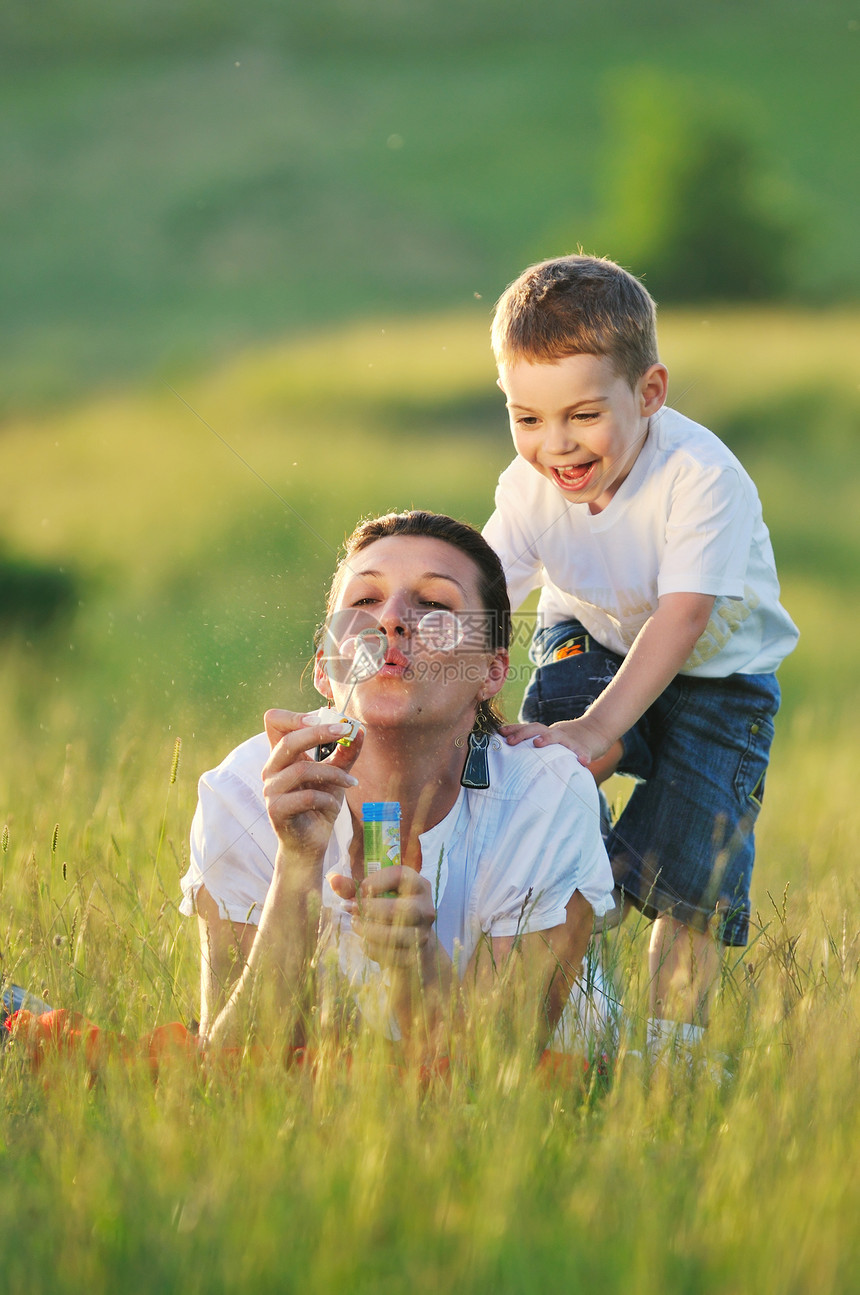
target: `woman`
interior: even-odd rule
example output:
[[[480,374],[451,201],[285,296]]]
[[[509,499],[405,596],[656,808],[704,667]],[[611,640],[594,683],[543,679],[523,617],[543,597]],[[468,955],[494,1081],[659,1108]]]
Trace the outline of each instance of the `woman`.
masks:
[[[182,909],[199,917],[202,959],[201,1033],[206,1042],[238,1042],[251,1026],[269,1033],[277,1022],[300,1042],[308,968],[320,942],[337,950],[337,963],[364,1017],[424,1055],[439,1050],[451,998],[486,1001],[506,970],[506,992],[524,1000],[536,1047],[545,1047],[561,1015],[591,934],[593,917],[612,908],[612,878],[599,833],[598,801],[593,780],[566,749],[509,746],[494,737],[500,721],[492,703],[507,676],[510,614],[505,582],[497,556],[473,528],[440,515],[411,511],[359,523],[333,578],[326,624],[366,617],[381,639],[384,661],[377,674],[356,685],[330,651],[317,650],[314,680],[319,693],[362,723],[356,739],[320,760],[314,754],[344,733],[315,712],[268,711],[263,734],[245,743],[201,780]],[[402,863],[365,877],[361,814],[368,801],[400,802]],[[445,643],[420,629],[444,613],[454,613],[462,637]],[[467,992],[451,995],[459,980]]]

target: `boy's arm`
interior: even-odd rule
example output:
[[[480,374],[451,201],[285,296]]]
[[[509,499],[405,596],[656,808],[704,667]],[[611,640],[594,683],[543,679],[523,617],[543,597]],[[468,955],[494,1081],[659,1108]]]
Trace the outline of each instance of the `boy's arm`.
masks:
[[[536,747],[557,743],[572,749],[582,764],[590,765],[607,751],[641,716],[660,695],[686,662],[707,625],[715,600],[714,596],[695,593],[672,593],[660,597],[656,610],[641,629],[616,675],[579,719],[558,722],[548,727],[536,724],[507,725],[501,731],[510,745],[533,737]]]

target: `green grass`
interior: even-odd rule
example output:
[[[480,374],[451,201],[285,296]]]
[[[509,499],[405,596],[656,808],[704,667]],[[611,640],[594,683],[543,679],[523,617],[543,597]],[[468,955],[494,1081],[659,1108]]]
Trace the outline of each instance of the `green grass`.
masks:
[[[583,1082],[537,1081],[524,1060],[484,1037],[472,1071],[455,1065],[451,1082],[422,1093],[371,1050],[348,1073],[329,1059],[317,1080],[270,1065],[242,1067],[231,1079],[168,1067],[155,1086],[143,1065],[109,1063],[95,1088],[74,1060],[30,1076],[13,1053],[3,1060],[0,1214],[9,1237],[3,1287],[10,1291],[224,1291],[236,1289],[432,1291],[445,1283],[465,1292],[518,1292],[597,1283],[607,1291],[788,1291],[853,1291],[857,1264],[857,982],[860,903],[843,865],[858,849],[858,816],[851,797],[858,773],[852,733],[840,731],[816,742],[807,730],[786,735],[761,840],[761,932],[747,954],[734,963],[714,1025],[714,1045],[730,1053],[736,1075],[720,1084],[677,1067],[649,1078],[628,1058],[606,1093]],[[158,861],[162,884],[150,882],[166,803],[168,841],[182,839],[190,809],[190,770],[183,769],[168,799],[170,764],[129,743],[128,758],[103,782],[99,804],[87,805],[88,768],[71,756],[65,778],[40,800],[38,840],[31,856],[27,831],[11,829],[5,900],[17,915],[3,942],[5,970],[130,1036],[193,1007],[193,933],[177,920],[171,896],[179,873],[169,850]],[[636,1029],[645,930],[633,926],[623,934],[619,956]],[[54,815],[62,821],[56,854],[51,849]],[[783,902],[786,870],[793,885]]]
[[[173,1066],[154,1084],[144,1065],[113,1062],[94,1087],[75,1060],[33,1076],[14,1051],[0,1059],[0,1219],[6,1239],[1,1287],[12,1292],[226,1290],[523,1292],[599,1286],[604,1292],[852,1292],[856,1287],[858,990],[860,899],[852,865],[859,847],[856,675],[858,548],[855,463],[857,314],[665,312],[661,339],[677,405],[723,431],[755,475],[772,530],[787,603],[804,636],[781,673],[785,698],[758,837],[752,944],[730,958],[711,1043],[729,1056],[733,1077],[715,1083],[678,1065],[649,1077],[628,1057],[607,1088],[590,1077],[543,1080],[478,1023],[472,1065],[456,1062],[450,1083],[421,1091],[369,1047],[348,1072],[327,1052],[320,1076],[246,1064],[231,1077]],[[265,705],[293,702],[337,545],[363,511],[427,504],[482,523],[510,447],[487,350],[484,313],[471,307],[453,314],[359,323],[240,355],[214,369],[172,377],[182,400],[157,382],[5,425],[3,537],[16,552],[78,573],[82,604],[70,619],[27,644],[24,631],[0,645],[1,973],[131,1039],[168,1020],[190,1020],[197,1009],[196,930],[176,912],[197,775],[258,726]],[[636,1045],[644,1028],[646,924],[632,922],[610,938]],[[521,648],[507,707],[515,711],[525,657]],[[176,737],[182,742],[177,779],[171,782]]]

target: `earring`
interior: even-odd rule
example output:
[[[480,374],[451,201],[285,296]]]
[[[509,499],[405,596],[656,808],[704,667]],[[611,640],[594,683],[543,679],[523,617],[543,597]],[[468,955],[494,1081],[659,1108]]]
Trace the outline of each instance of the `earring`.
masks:
[[[468,741],[468,753],[460,783],[464,787],[468,789],[489,789],[490,783],[487,752],[491,736],[487,733],[474,731],[469,734]]]

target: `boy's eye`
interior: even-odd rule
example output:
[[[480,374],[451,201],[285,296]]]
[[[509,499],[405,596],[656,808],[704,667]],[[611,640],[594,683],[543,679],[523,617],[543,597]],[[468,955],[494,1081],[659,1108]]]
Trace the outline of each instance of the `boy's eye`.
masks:
[[[598,411],[580,411],[573,416],[575,421],[582,422],[589,422],[595,420],[598,416]]]
[[[516,421],[519,426],[531,428],[538,424],[538,419],[534,416],[519,416]]]

